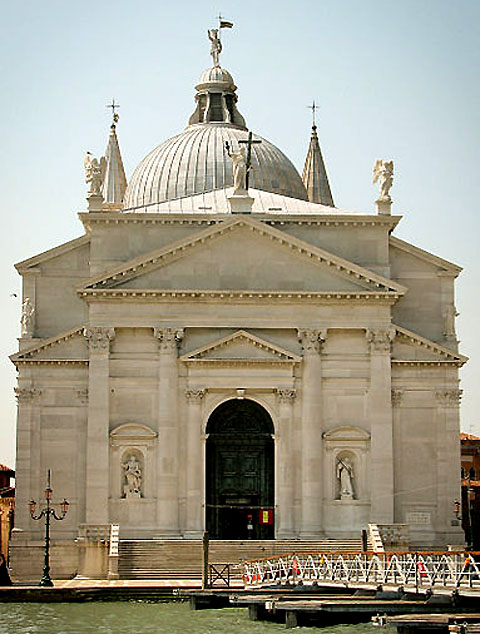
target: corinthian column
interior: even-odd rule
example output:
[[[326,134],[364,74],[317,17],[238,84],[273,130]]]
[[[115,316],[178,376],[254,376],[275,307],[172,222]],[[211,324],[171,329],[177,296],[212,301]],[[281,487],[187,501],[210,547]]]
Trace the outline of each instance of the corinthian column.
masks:
[[[279,417],[278,430],[275,434],[276,446],[276,456],[275,460],[276,468],[276,505],[277,509],[275,521],[276,529],[276,538],[281,539],[290,539],[294,537],[293,513],[294,482],[295,470],[292,458],[293,454],[292,444],[293,440],[293,405],[297,390],[289,388],[281,388],[276,391],[279,402]]]
[[[186,495],[187,499],[186,520],[186,536],[191,537],[199,537],[202,533],[203,525],[201,512],[202,508],[203,475],[204,471],[202,457],[202,445],[201,438],[202,428],[201,412],[202,400],[205,394],[206,390],[202,389],[186,389],[185,393],[188,403],[187,428],[187,460]]]
[[[455,499],[461,499],[460,474],[460,447],[459,438],[460,434],[459,413],[459,407],[462,391],[458,389],[445,389],[436,391],[437,411],[436,421],[437,435],[435,446],[436,456],[437,478],[436,476],[437,488],[436,513],[438,530],[443,532],[458,533],[459,529],[451,528],[451,520],[453,519],[452,504]]]
[[[15,388],[15,394],[18,402],[17,425],[16,485],[15,527],[24,530],[33,529],[28,510],[28,501],[33,498],[38,499],[42,497],[41,492],[43,480],[40,470],[40,453],[41,449],[40,440],[40,406],[39,401],[42,393],[40,389],[22,386]]]
[[[323,446],[322,442],[323,420],[322,375],[321,352],[322,346],[326,338],[326,331],[308,329],[298,330],[298,335],[303,351],[302,394],[302,500],[301,537],[307,539],[313,539],[321,535],[323,528],[322,523],[323,489],[322,484],[323,462]]]
[[[87,524],[107,524],[109,520],[108,508],[109,490],[109,355],[110,343],[114,337],[115,333],[113,328],[99,327],[88,327],[83,330],[89,346],[88,422],[87,427],[86,491],[86,515],[85,520]]]
[[[178,471],[178,347],[184,335],[183,329],[166,327],[154,329],[154,334],[157,338],[159,343],[158,400],[158,463],[157,498],[157,527],[160,535],[165,536],[179,535]]]
[[[367,341],[370,346],[370,385],[368,393],[368,418],[370,422],[371,440],[370,472],[371,508],[370,521],[376,523],[392,523],[394,519],[394,481],[392,399],[391,386],[391,344],[395,335],[394,328],[374,330],[367,329],[366,334]]]

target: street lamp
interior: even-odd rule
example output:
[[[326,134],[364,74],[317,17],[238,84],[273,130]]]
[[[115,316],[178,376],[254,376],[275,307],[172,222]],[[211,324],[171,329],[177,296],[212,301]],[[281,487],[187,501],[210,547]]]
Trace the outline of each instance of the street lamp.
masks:
[[[64,498],[61,504],[61,514],[59,517],[51,505],[52,494],[53,492],[50,483],[50,468],[47,473],[47,486],[44,492],[44,496],[46,501],[46,505],[37,516],[35,515],[36,503],[32,498],[29,503],[29,507],[30,515],[33,520],[41,520],[44,516],[45,520],[45,530],[44,561],[43,574],[39,584],[41,586],[53,587],[53,583],[50,577],[50,556],[49,552],[50,540],[50,516],[59,521],[64,519],[68,510],[69,502]]]
[[[473,528],[473,522],[472,511],[475,499],[475,490],[472,485],[470,477],[467,480],[467,498],[468,508],[469,530],[469,538],[468,549],[472,551],[474,547]]]

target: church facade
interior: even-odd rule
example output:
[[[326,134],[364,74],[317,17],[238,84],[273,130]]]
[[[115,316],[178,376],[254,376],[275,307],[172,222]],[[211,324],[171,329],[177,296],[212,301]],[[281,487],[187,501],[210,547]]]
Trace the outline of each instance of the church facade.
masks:
[[[18,370],[18,418],[16,527],[12,544],[13,563],[19,570],[42,541],[42,527],[28,516],[28,500],[42,498],[47,468],[51,470],[54,495],[70,501],[67,518],[52,527],[56,547],[63,548],[62,575],[78,570],[76,540],[80,534],[118,523],[122,539],[200,539],[205,529],[215,539],[314,539],[358,536],[368,524],[407,524],[412,545],[440,547],[461,541],[453,511],[453,500],[460,498],[459,391],[458,369],[467,359],[458,353],[455,331],[454,281],[461,268],[393,235],[401,217],[391,213],[392,164],[380,161],[375,170],[381,187],[376,213],[353,212],[335,208],[314,125],[303,178],[277,146],[249,132],[237,106],[236,86],[230,74],[218,64],[218,53],[213,66],[203,73],[196,88],[195,109],[186,130],[154,149],[138,166],[127,185],[114,120],[104,158],[86,160],[89,210],[79,216],[85,232],[78,238],[17,264],[23,283],[22,335],[19,352],[11,356]]]

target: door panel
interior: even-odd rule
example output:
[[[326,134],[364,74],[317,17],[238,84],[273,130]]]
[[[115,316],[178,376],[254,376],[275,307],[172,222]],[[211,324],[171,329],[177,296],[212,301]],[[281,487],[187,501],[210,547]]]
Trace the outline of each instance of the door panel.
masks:
[[[213,413],[206,430],[211,430],[207,442],[206,482],[207,486],[207,530],[213,539],[272,539],[274,534],[273,525],[259,525],[259,509],[274,508],[274,445],[272,437],[273,424],[267,412],[257,404],[246,399],[242,401],[235,400],[225,403]]]

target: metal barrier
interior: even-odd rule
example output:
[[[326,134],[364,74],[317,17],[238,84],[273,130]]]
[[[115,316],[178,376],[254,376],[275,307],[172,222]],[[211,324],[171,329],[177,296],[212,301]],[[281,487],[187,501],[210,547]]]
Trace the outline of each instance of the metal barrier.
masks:
[[[387,584],[407,586],[417,588],[448,587],[457,588],[461,586],[480,587],[480,552],[437,552],[333,553],[335,552],[291,554],[244,562],[243,584],[248,587],[258,587],[281,584],[310,584],[321,582],[337,582],[345,587],[366,584]]]
[[[209,564],[209,571],[208,586],[211,587],[217,584],[224,585],[230,588],[231,573],[231,569],[232,565],[228,563],[225,564],[221,563],[215,564]]]

